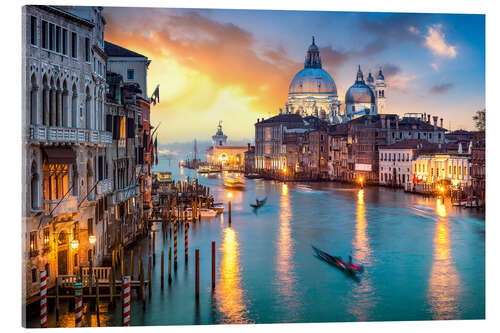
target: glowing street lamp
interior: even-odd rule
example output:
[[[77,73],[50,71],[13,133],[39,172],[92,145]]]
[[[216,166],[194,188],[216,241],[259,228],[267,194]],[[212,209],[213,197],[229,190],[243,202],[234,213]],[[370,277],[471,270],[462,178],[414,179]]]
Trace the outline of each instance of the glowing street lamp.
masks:
[[[89,243],[92,245],[94,245],[96,241],[96,236],[94,235],[90,235],[89,238]]]
[[[361,187],[363,187],[363,181],[364,181],[363,177],[359,177],[359,182]]]

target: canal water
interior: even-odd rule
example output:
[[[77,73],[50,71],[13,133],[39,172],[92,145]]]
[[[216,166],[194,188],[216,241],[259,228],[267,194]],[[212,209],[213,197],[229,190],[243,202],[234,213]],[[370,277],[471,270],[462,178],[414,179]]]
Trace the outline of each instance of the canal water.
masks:
[[[449,202],[379,187],[361,188],[349,185],[332,183],[287,183],[259,180],[246,180],[245,191],[232,191],[232,226],[228,227],[227,206],[223,215],[193,224],[189,230],[189,262],[184,263],[184,234],[179,232],[179,265],[170,287],[166,281],[163,293],[160,288],[160,251],[173,245],[173,238],[162,239],[161,233],[157,234],[152,297],[146,299],[146,311],[138,299],[132,300],[131,325],[184,325],[199,324],[364,321],[454,319],[480,319],[485,317],[485,221],[483,213],[451,206]],[[224,174],[209,178],[186,168],[179,169],[174,161],[161,160],[155,170],[172,171],[174,179],[198,178],[201,184],[210,186],[217,202],[227,202],[227,190],[223,185]],[[311,245],[347,259],[350,254],[354,263],[364,265],[364,270],[357,281],[313,255]],[[195,249],[200,249],[200,302],[195,302]],[[102,326],[120,325],[120,311],[118,306],[114,312],[101,314]],[[211,289],[211,241],[216,241],[216,289]],[[256,212],[248,205],[265,196],[268,202]],[[141,245],[146,259],[147,245],[145,240]],[[85,319],[95,325],[95,315]],[[73,317],[68,313],[68,326],[72,325]],[[53,313],[48,320],[53,321]]]

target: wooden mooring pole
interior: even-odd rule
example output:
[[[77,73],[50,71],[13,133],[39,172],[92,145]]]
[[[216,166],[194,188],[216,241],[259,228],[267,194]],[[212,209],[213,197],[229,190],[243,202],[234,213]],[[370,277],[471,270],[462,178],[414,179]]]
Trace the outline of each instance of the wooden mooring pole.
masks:
[[[196,249],[195,252],[195,258],[196,266],[195,275],[196,287],[195,292],[195,296],[198,301],[199,297],[199,249]]]
[[[184,227],[184,236],[185,254],[185,262],[187,265],[188,261],[188,228],[189,224],[187,222]]]
[[[212,289],[215,289],[215,241],[212,241],[211,246],[211,252],[212,256],[211,269],[212,287]]]
[[[177,219],[174,223],[174,271],[178,270],[177,269]]]
[[[168,264],[168,281],[169,285],[170,285],[172,281],[171,270],[172,263],[171,262],[171,247],[169,247]]]
[[[164,252],[162,249],[161,254],[161,290],[165,289],[164,288]]]

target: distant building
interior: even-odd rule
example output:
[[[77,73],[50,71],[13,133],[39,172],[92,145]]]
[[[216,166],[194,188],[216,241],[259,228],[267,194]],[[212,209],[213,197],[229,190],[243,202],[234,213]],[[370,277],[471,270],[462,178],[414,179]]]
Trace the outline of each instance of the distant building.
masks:
[[[412,162],[413,180],[415,184],[421,183],[433,185],[444,182],[450,185],[460,188],[464,188],[471,185],[471,180],[469,154],[465,153],[460,154],[458,153],[453,154],[441,153],[424,153],[419,156]]]
[[[471,171],[472,185],[472,189],[475,195],[484,203],[485,199],[486,175],[485,147],[477,147],[471,149]]]
[[[281,108],[280,113],[300,115],[304,117],[313,116],[331,124],[344,123],[359,116],[368,114],[374,115],[385,112],[386,91],[387,87],[381,67],[375,81],[370,72],[366,83],[363,78],[363,74],[359,65],[355,82],[346,92],[344,103],[343,112],[341,106],[342,104],[338,97],[336,83],[327,71],[323,69],[319,49],[313,37],[312,43],[309,47],[304,62],[304,68],[297,73],[292,80],[289,87],[288,97],[284,112]]]
[[[245,153],[249,147],[245,146],[238,146],[226,145],[227,141],[227,136],[223,133],[221,121],[219,123],[216,134],[212,137],[213,145],[206,150],[206,160],[209,165],[219,165],[224,170],[234,170],[243,171],[245,168]]]
[[[251,146],[249,142],[248,144],[248,148],[244,153],[244,169],[246,174],[255,172],[255,146]]]
[[[401,187],[405,187],[406,183],[413,183],[413,177],[412,162],[418,157],[419,153],[436,151],[440,148],[440,144],[431,143],[425,140],[411,139],[407,139],[387,146],[379,147],[379,184]]]

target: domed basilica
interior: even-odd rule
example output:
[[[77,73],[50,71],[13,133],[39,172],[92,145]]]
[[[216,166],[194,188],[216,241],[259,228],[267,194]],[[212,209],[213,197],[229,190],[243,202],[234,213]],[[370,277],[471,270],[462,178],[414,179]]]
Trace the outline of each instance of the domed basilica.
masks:
[[[370,72],[365,83],[360,66],[359,66],[354,84],[347,90],[344,101],[343,113],[341,109],[342,102],[338,98],[336,85],[333,79],[328,72],[323,69],[318,47],[313,36],[312,43],[307,52],[303,69],[298,72],[293,79],[289,87],[288,99],[286,103],[286,108],[285,112],[289,114],[295,113],[304,116],[314,116],[326,121],[333,123],[341,123],[366,114],[376,114],[385,110],[385,90],[386,86],[381,67],[375,81]]]

